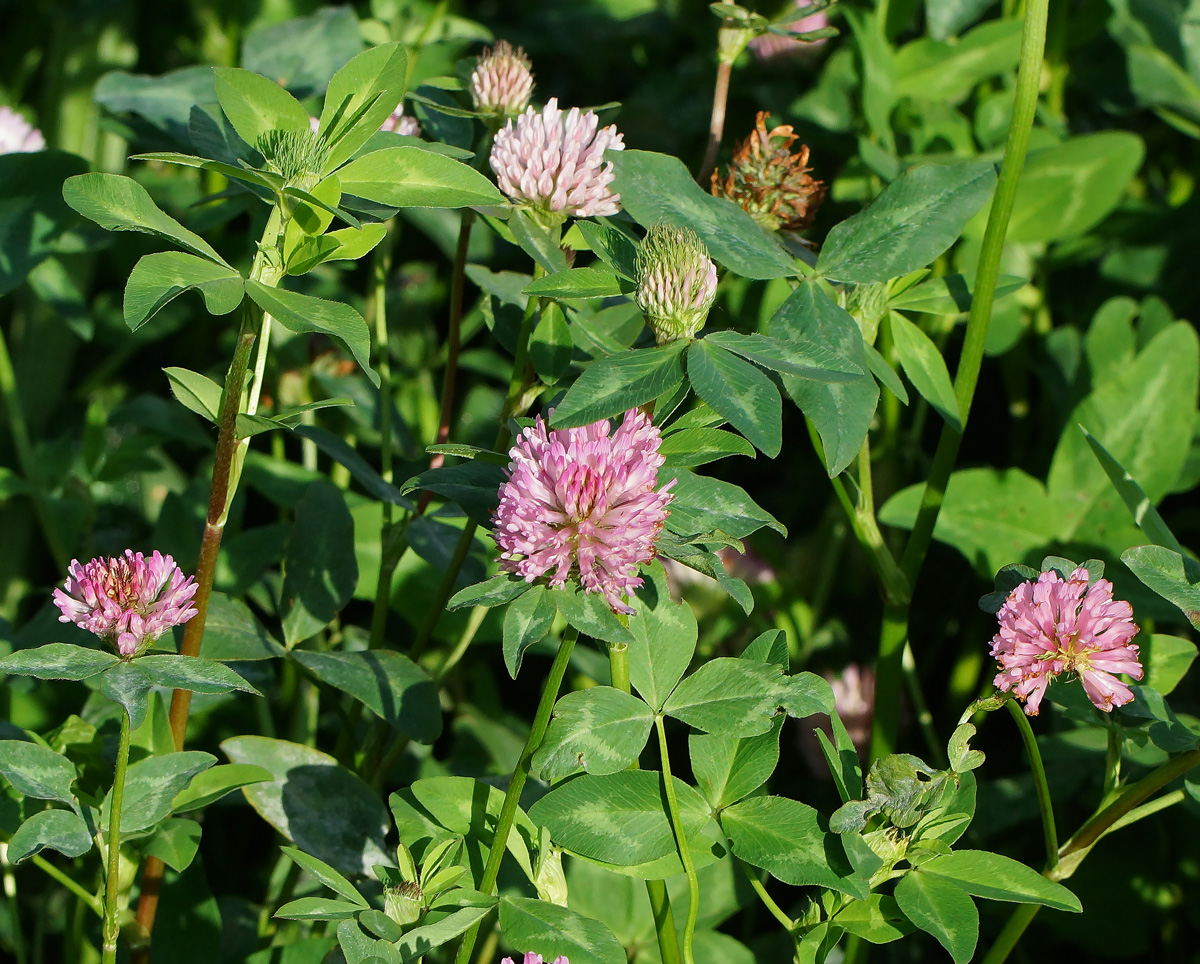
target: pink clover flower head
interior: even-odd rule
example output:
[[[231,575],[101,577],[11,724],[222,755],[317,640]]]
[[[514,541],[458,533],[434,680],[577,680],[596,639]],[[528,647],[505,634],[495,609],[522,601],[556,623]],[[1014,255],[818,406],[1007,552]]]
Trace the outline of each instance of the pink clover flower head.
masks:
[[[526,952],[522,960],[522,964],[544,964],[542,956],[531,952]],[[553,964],[569,964],[569,959],[565,956],[559,956],[554,960]],[[509,957],[503,958],[501,964],[514,964],[514,960]]]
[[[380,127],[380,131],[391,132],[407,136],[420,137],[423,132],[417,118],[405,114],[402,102],[383,123]]]
[[[497,132],[490,156],[490,163],[500,187],[515,203],[527,206],[553,219],[569,216],[586,217],[612,215],[618,213],[620,197],[609,188],[614,178],[613,165],[603,160],[606,149],[620,150],[624,148],[623,138],[614,125],[599,129],[597,114],[573,108],[564,115],[552,97],[540,113],[530,107],[514,121],[510,118],[505,127]]]
[[[654,559],[655,543],[667,517],[674,478],[658,490],[658,470],[664,462],[659,431],[644,413],[631,408],[614,432],[606,419],[585,427],[548,431],[541,418],[524,430],[510,451],[509,480],[500,488],[500,501],[493,520],[493,537],[501,551],[501,565],[531,582],[546,575],[551,586],[560,587],[575,577],[586,593],[602,593],[614,612],[634,613],[623,599],[643,583],[637,567]]]
[[[1139,630],[1132,618],[1132,608],[1127,601],[1113,600],[1111,582],[1100,578],[1089,587],[1089,572],[1080,566],[1065,580],[1055,571],[1042,572],[1037,580],[1021,583],[1011,592],[997,613],[1000,627],[992,642],[991,654],[1001,665],[994,682],[998,690],[1011,691],[1026,704],[1025,713],[1036,716],[1049,682],[1064,672],[1077,673],[1091,702],[1105,713],[1134,699],[1131,690],[1114,674],[1123,673],[1140,680],[1143,675],[1138,646],[1130,642]]]
[[[162,555],[156,550],[148,560],[142,553],[126,550],[122,556],[96,558],[85,564],[73,559],[63,588],[54,590],[54,603],[62,611],[58,621],[73,623],[110,643],[125,657],[137,656],[170,628],[189,621],[198,612],[191,602],[198,587],[192,577],[185,577],[170,555]]]
[[[42,133],[31,125],[23,116],[8,106],[0,106],[0,154],[37,152],[46,149],[46,144]]]
[[[475,110],[482,114],[497,117],[514,116],[520,114],[529,104],[533,89],[533,76],[529,59],[521,47],[513,48],[506,40],[499,40],[493,48],[486,49],[480,56],[471,75],[471,95]]]
[[[653,226],[639,246],[637,254],[637,284],[635,300],[660,344],[682,339],[692,339],[703,326],[715,297],[717,285],[717,272],[705,245],[690,228],[660,224]]]
[[[768,62],[796,57],[804,57],[814,53],[827,43],[825,38],[806,41],[771,33],[766,33],[750,40],[749,47],[754,56],[761,61]],[[785,25],[792,34],[801,34],[815,31],[829,26],[829,19],[825,10],[821,10]],[[796,0],[796,7],[809,6],[807,0]]]

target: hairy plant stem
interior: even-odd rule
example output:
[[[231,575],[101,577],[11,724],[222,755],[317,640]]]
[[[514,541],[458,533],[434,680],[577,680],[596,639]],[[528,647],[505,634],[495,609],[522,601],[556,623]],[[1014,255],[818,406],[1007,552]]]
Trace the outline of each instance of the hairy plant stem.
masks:
[[[682,953],[684,964],[695,964],[693,952],[693,939],[699,913],[700,896],[698,879],[686,837],[670,766],[668,746],[662,714],[656,714],[655,723],[659,740],[663,784],[670,818],[679,854],[689,886],[689,906],[683,934]]]
[[[1124,789],[1117,798],[1094,814],[1058,851],[1056,863],[1042,871],[1043,876],[1054,881],[1061,881],[1070,877],[1102,837],[1111,832],[1157,812],[1181,798],[1172,793],[1142,806],[1153,794],[1200,764],[1200,747],[1169,759],[1145,777]],[[1041,905],[1021,905],[1012,915],[980,964],[1003,964],[1039,910]],[[1032,5],[1040,0],[1028,0]]]
[[[502,450],[511,437],[508,422],[519,410],[527,382],[528,350],[529,342],[540,314],[540,299],[530,298],[524,314],[514,354],[513,366],[505,402],[500,416],[498,430],[492,448],[497,451]],[[422,654],[437,625],[452,594],[462,565],[468,554],[478,524],[469,520],[456,546],[454,554],[438,588],[433,605],[415,640],[410,655],[414,660]],[[534,281],[544,276],[544,269],[537,264],[533,276]]]
[[[469,208],[464,208],[461,214],[460,227],[452,273],[448,324],[446,365],[443,380],[438,430],[435,439],[435,444],[443,444],[448,441],[454,403],[458,363],[461,345],[461,325],[465,279],[465,269],[475,212]],[[423,514],[428,505],[433,493],[426,489],[421,495],[418,504],[418,514]],[[430,462],[430,471],[444,464],[445,456],[441,453],[435,453]]]
[[[647,895],[651,906],[659,949],[664,964],[681,964],[680,951],[674,917],[665,881],[646,879]],[[610,677],[613,687],[627,693],[631,693],[628,651],[628,645],[623,643],[610,643],[609,648]],[[627,617],[622,615],[617,617],[627,624]],[[635,761],[629,769],[637,769],[639,764]]]
[[[917,515],[900,564],[910,586],[914,586],[923,564],[965,430],[979,376],[1000,267],[1000,261],[1037,106],[1044,51],[1049,0],[1027,0],[1013,114],[1003,160],[982,243],[971,307],[954,385],[961,422],[959,430],[944,424]],[[876,676],[876,702],[872,730],[871,755],[873,759],[895,750],[903,651],[908,638],[909,606],[885,611]]]
[[[119,740],[111,798],[109,827],[106,838],[108,853],[102,934],[103,940],[103,964],[113,964],[116,960],[117,942],[119,934],[118,910],[120,855],[120,823],[130,745],[130,722],[128,711],[122,708]]]
[[[247,370],[259,330],[265,340],[271,324],[271,317],[258,309],[247,296],[242,304],[242,321],[222,394],[220,418],[206,519],[195,575],[197,589],[193,601],[197,614],[186,624],[179,650],[181,655],[198,656],[201,648],[220,546],[230,505],[236,490],[249,439],[238,440],[236,422],[243,407]],[[146,945],[134,951],[131,964],[149,964],[149,948],[165,866],[161,859],[152,856],[146,859],[137,911],[137,922],[145,929]],[[252,266],[250,278],[274,287],[282,274],[282,266],[267,256],[267,251],[279,252],[286,225],[278,204],[269,217]],[[183,750],[192,693],[186,689],[173,691],[169,714],[169,721],[176,750]],[[256,376],[252,384],[252,403],[255,408],[262,384],[256,363]]]
[[[541,745],[573,650],[579,635],[578,629],[569,626],[564,633],[557,653],[546,681],[536,712],[532,727],[505,795],[479,888],[482,893],[490,895],[494,889],[523,788],[528,777],[533,755]],[[467,964],[470,960],[480,927],[478,923],[466,932],[457,952],[456,964]]]
[[[394,390],[390,361],[390,348],[386,307],[387,284],[391,271],[396,234],[395,221],[388,222],[384,237],[374,253],[373,264],[373,301],[376,358],[375,366],[380,378],[379,415],[381,479],[390,484],[393,480],[392,413]],[[382,505],[381,548],[380,566],[372,614],[369,648],[378,649],[383,645],[391,597],[393,577],[404,547],[392,528],[394,521],[394,508],[391,502],[385,500]]]
[[[1016,723],[1029,759],[1034,781],[1042,824],[1047,857],[1046,868],[1051,871],[1057,865],[1059,847],[1053,807],[1042,758],[1030,723],[1027,716],[1016,700],[1009,699],[1005,704]]]
[[[719,62],[714,90],[709,133],[705,153],[696,178],[698,184],[706,190],[716,165],[717,157],[722,139],[733,61],[722,58]]]

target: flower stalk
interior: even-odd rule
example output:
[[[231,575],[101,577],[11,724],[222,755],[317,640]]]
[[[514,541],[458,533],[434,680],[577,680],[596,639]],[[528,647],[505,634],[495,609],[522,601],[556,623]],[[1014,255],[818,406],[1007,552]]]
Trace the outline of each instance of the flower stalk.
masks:
[[[679,854],[689,886],[689,906],[684,928],[682,950],[684,964],[695,964],[693,949],[693,939],[699,913],[699,882],[686,838],[670,764],[668,747],[662,714],[656,714],[655,721],[659,742],[664,789],[670,818]]]
[[[979,376],[999,273],[1001,256],[1038,103],[1049,0],[1027,0],[1013,114],[999,176],[982,243],[973,298],[954,386],[962,428],[944,424],[916,519],[900,562],[910,585],[915,584],[925,558],[949,480],[957,458]],[[902,655],[908,639],[909,606],[903,605],[886,614],[877,667],[876,709],[873,724],[872,759],[894,751],[899,717],[899,693],[902,682]]]
[[[122,706],[120,717],[120,731],[110,808],[109,829],[107,835],[108,856],[102,932],[103,940],[102,964],[115,964],[119,930],[118,913],[120,854],[120,828],[125,782],[130,746],[130,721],[128,711]]]
[[[579,635],[578,629],[569,626],[565,631],[539,701],[532,727],[505,795],[479,888],[482,893],[490,895],[494,889],[523,788],[528,777],[534,755],[544,738],[571,655]],[[456,964],[468,964],[480,929],[478,922],[466,932],[457,952]]]

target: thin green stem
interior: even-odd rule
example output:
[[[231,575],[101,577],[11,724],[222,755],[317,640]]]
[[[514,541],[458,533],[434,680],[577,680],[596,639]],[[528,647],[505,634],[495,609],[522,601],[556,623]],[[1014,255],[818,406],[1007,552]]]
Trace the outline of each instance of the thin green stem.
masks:
[[[665,881],[646,879],[646,888],[654,919],[657,939],[663,964],[681,964],[680,950],[673,912]],[[609,646],[610,675],[613,687],[627,693],[631,693],[628,648],[628,644],[614,643]],[[639,764],[635,761],[629,769],[637,769]],[[628,617],[620,617],[626,622]]]
[[[1186,799],[1188,795],[1182,790],[1175,790],[1138,807],[1132,810],[1123,817],[1114,822],[1106,833],[1111,833],[1123,828],[1154,814]]]
[[[670,818],[679,854],[689,886],[689,906],[683,934],[682,952],[684,964],[695,964],[693,952],[693,939],[699,913],[700,896],[698,879],[685,833],[670,764],[668,747],[662,715],[656,715],[655,723],[659,739],[663,784]]]
[[[1050,871],[1057,865],[1059,847],[1054,812],[1044,766],[1034,732],[1026,714],[1016,700],[1008,700],[1005,705],[1015,721],[1029,759],[1035,786],[1041,818],[1047,856],[1046,867]]]
[[[493,892],[523,789],[529,773],[533,756],[542,743],[573,650],[580,632],[574,627],[568,627],[564,633],[541,696],[530,732],[505,795],[479,888],[481,892],[489,895]],[[456,957],[456,964],[468,964],[480,929],[477,923],[464,936]]]
[[[464,527],[449,564],[436,593],[433,606],[419,631],[409,655],[414,660],[418,659],[423,652],[453,592],[459,572],[470,550],[477,527],[477,522],[469,520]]]
[[[104,907],[94,894],[90,893],[80,884],[44,858],[39,853],[29,857],[29,862],[40,869],[72,893],[99,918],[104,919]]]
[[[1107,731],[1106,752],[1102,801],[1107,800],[1110,794],[1114,792],[1120,784],[1121,764],[1121,754],[1124,738],[1119,726],[1110,725]]]
[[[2,875],[3,889],[9,904],[11,928],[10,933],[16,964],[24,964],[28,961],[20,918],[18,893],[16,880],[12,865],[8,859],[8,844],[0,842],[0,871]]]
[[[1021,937],[1040,909],[1040,904],[1022,904],[1016,908],[980,964],[1003,964]]]
[[[107,835],[108,856],[102,933],[103,937],[103,964],[114,964],[116,959],[117,941],[119,933],[118,913],[120,852],[120,825],[130,744],[130,719],[127,711],[122,707],[120,731],[110,808],[109,827]]]
[[[472,608],[467,624],[454,648],[438,668],[434,678],[435,683],[440,686],[450,671],[462,658],[489,611],[491,607],[480,605]]]
[[[954,385],[962,427],[944,424],[917,515],[900,564],[910,587],[915,585],[929,547],[951,473],[956,462],[978,382],[998,277],[1002,252],[1038,102],[1049,0],[1029,0],[1026,8],[1013,114],[1001,169],[982,244],[971,308]],[[902,654],[908,631],[907,605],[903,614],[895,613],[885,621],[877,667],[876,700],[872,737],[872,756],[893,751],[896,741]]]
[[[794,936],[796,922],[784,912],[769,894],[759,877],[739,858],[734,858],[737,865],[766,908],[787,931]]]

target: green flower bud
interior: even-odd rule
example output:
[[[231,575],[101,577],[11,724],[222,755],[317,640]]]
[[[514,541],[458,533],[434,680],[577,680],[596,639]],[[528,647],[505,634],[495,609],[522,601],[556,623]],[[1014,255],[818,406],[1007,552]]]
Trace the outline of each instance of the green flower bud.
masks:
[[[660,224],[652,228],[639,246],[637,257],[638,281],[635,300],[660,344],[682,339],[691,339],[703,326],[715,297],[717,281],[716,269],[703,242],[689,228]]]
[[[423,897],[421,889],[415,882],[406,882],[397,887],[390,887],[385,889],[385,914],[398,924],[405,926],[415,923],[419,918],[423,909]]]

